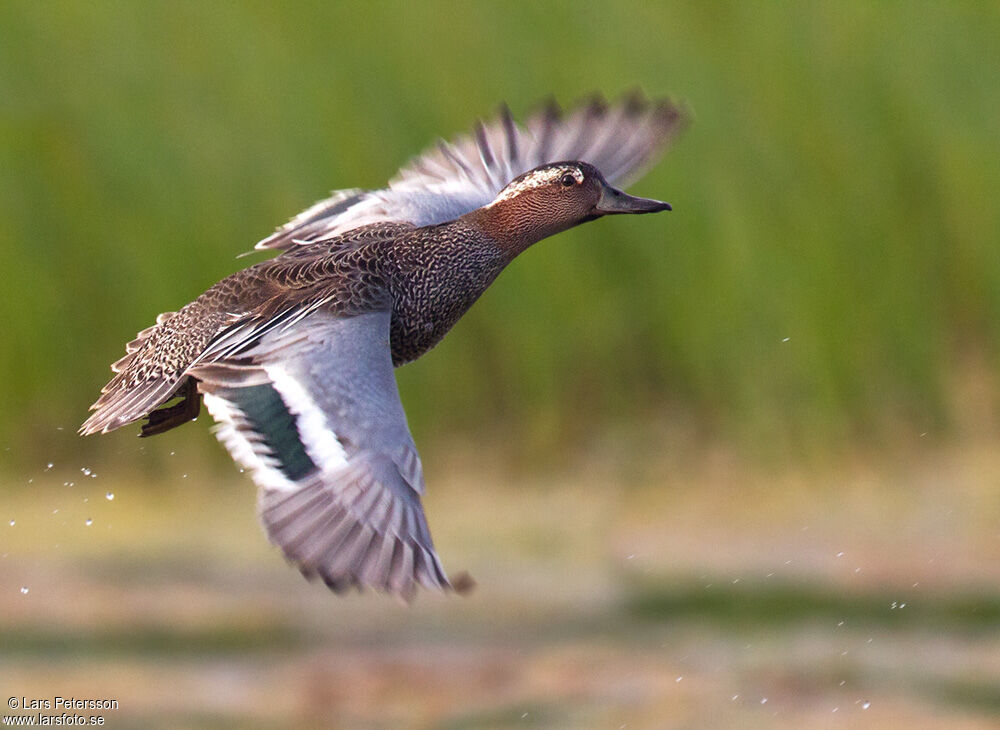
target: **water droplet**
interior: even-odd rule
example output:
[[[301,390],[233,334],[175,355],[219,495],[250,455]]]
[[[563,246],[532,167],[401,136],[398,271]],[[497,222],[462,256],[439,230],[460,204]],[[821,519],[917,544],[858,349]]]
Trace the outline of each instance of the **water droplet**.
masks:
[[[85,525],[89,527],[90,526],[93,524],[93,520],[91,518],[87,518],[85,521]]]
[[[21,594],[25,595],[29,593],[29,588],[26,586],[21,586],[20,591]]]
[[[782,339],[782,342],[785,343],[790,341],[790,337],[786,337]]]
[[[837,555],[835,556],[839,558],[844,557],[845,553],[842,551],[841,551],[836,554]]]
[[[88,476],[92,473],[90,469],[86,467],[82,467],[80,470],[83,474]]]
[[[51,470],[53,468],[54,464],[51,462],[50,462],[46,464],[45,471]]]
[[[764,697],[762,699],[761,697],[760,704],[762,705],[766,704],[768,700],[768,698]]]
[[[731,701],[735,701],[739,698],[739,694],[735,694],[731,696]]]
[[[834,707],[831,712],[834,713],[836,713],[839,709],[839,707]]]
[[[59,511],[59,509],[57,508],[52,511],[52,514],[57,514]]]
[[[684,676],[678,676],[675,680],[676,683],[678,683],[682,681],[683,677]]]
[[[871,702],[870,701],[866,701],[861,704],[862,709],[866,710],[870,708],[871,704]]]
[[[109,491],[110,492],[107,492],[105,496],[108,501],[112,501],[115,497],[114,493]]]

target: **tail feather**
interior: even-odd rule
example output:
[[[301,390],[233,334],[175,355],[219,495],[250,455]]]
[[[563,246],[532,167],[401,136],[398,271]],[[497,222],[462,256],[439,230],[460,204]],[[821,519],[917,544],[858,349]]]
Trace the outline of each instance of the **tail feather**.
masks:
[[[113,379],[105,388],[100,398],[91,406],[92,414],[80,427],[79,432],[84,435],[107,432],[143,418],[151,411],[171,398],[182,384],[183,378],[177,377],[156,379],[129,386],[120,376]]]
[[[110,366],[115,376],[102,389],[100,398],[90,407],[93,412],[78,430],[82,434],[105,433],[141,419],[176,395],[186,382],[185,371],[225,319],[225,313],[216,318],[204,316],[198,308],[200,299],[177,312],[168,312],[158,315],[155,324],[139,332],[133,340],[125,345],[126,354]]]

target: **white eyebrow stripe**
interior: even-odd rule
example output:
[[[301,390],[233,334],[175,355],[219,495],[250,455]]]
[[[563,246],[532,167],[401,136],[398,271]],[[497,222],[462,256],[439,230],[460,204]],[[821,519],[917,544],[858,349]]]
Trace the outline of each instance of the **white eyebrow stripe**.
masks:
[[[529,190],[553,183],[567,173],[572,174],[577,183],[582,182],[584,177],[582,171],[576,165],[565,165],[554,167],[548,167],[536,170],[526,174],[521,180],[509,184],[489,205],[509,199]]]

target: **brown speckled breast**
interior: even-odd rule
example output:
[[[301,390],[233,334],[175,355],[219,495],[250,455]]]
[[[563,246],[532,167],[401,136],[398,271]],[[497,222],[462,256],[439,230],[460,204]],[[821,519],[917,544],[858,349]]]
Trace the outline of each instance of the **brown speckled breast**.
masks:
[[[420,235],[406,236],[399,240],[384,254],[383,263],[393,300],[391,327],[391,346],[393,363],[398,366],[418,358],[437,344],[494,280],[509,260],[502,249],[481,233],[459,222],[453,222],[430,229],[423,229]]]

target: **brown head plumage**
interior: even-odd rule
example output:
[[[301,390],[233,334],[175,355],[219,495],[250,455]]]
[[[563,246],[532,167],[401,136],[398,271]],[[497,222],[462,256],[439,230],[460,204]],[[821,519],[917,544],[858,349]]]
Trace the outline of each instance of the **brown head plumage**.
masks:
[[[596,167],[584,161],[561,161],[540,166],[512,180],[491,203],[466,215],[467,219],[503,245],[513,257],[538,241],[582,223],[610,214],[640,214],[672,209],[668,203],[629,195],[610,185]]]

